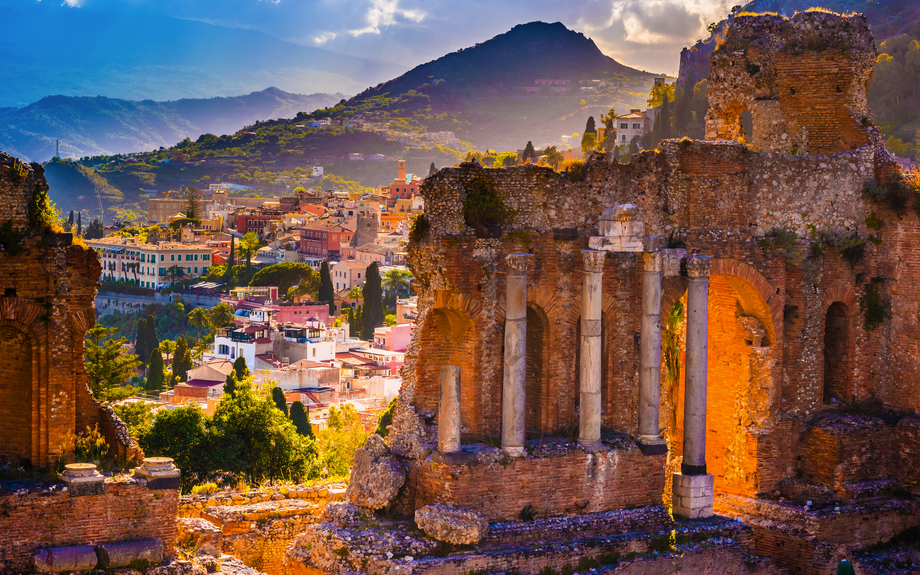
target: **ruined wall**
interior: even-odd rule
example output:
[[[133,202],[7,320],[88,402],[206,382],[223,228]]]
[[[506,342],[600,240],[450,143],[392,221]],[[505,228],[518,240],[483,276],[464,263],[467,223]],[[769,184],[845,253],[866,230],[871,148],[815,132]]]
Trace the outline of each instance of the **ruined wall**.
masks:
[[[29,213],[31,203],[49,189],[38,164],[15,169],[13,158],[0,154],[0,223],[10,226],[2,232],[4,248],[0,255],[0,339],[8,353],[7,360],[0,364],[0,434],[15,439],[0,445],[0,458],[46,465],[59,455],[72,450],[74,433],[99,422],[99,406],[92,399],[86,386],[87,377],[83,359],[83,342],[86,330],[94,324],[93,303],[95,288],[101,269],[93,250],[72,243],[71,235],[50,232]]]
[[[876,52],[867,21],[863,15],[845,17],[824,12],[812,11],[797,14],[790,19],[776,15],[742,15],[734,19],[721,46],[712,54],[709,81],[709,111],[706,118],[706,140],[741,140],[749,142],[756,151],[804,153],[825,156],[845,151],[852,151],[878,138],[870,129],[871,117],[866,95],[871,79]],[[742,112],[751,112],[754,134],[745,134],[742,124]]]
[[[175,547],[177,534],[176,517],[179,491],[173,489],[149,490],[144,481],[135,481],[130,475],[116,479],[106,479],[104,494],[73,497],[60,484],[49,487],[26,487],[17,491],[0,493],[0,572],[32,572],[31,554],[38,548],[137,540],[157,537],[163,542],[166,553],[171,555]]]

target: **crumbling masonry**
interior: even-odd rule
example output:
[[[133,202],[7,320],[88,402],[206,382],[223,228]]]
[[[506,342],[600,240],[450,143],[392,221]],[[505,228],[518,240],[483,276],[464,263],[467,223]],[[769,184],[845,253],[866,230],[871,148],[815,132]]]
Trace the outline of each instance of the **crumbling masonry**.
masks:
[[[920,407],[920,346],[913,320],[920,309],[920,264],[913,255],[920,243],[920,221],[913,212],[899,213],[864,196],[864,185],[873,181],[896,191],[898,172],[872,123],[865,96],[876,52],[864,17],[806,11],[790,19],[768,15],[738,17],[712,59],[706,141],[668,140],[622,164],[599,155],[590,156],[582,171],[560,172],[531,165],[494,171],[471,163],[439,171],[424,183],[427,230],[409,246],[421,315],[403,373],[404,383],[387,443],[412,465],[398,505],[407,512],[437,502],[477,510],[493,520],[517,519],[528,506],[541,515],[579,514],[672,501],[679,515],[707,515],[705,492],[716,511],[750,519],[768,515],[763,498],[795,492],[804,482],[825,487],[837,501],[851,501],[883,484],[918,491],[916,417],[866,423],[840,405],[875,397],[893,409],[915,411]],[[439,422],[440,374],[443,366],[459,367],[460,452],[440,455],[434,426]],[[496,227],[469,226],[467,196],[486,189],[508,214]],[[681,359],[676,375],[662,364],[662,325],[675,309],[682,310],[674,353]],[[837,536],[836,543],[855,545],[858,539],[886,538],[884,519],[876,532]],[[879,328],[866,321],[868,306],[891,306]],[[753,134],[743,133],[742,112],[753,112]],[[867,228],[865,220],[873,212],[885,222],[880,230]],[[803,561],[817,566],[813,540]],[[841,238],[860,238],[856,256]]]

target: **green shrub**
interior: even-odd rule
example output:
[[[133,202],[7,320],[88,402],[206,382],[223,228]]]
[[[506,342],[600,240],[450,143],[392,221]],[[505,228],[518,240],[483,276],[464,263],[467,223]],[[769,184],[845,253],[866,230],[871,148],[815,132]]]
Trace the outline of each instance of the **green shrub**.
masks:
[[[883,186],[876,179],[872,178],[864,183],[862,190],[863,195],[875,203],[882,205],[886,205],[896,213],[899,217],[903,215],[909,196],[909,191],[901,178],[895,178],[889,185]]]
[[[467,195],[463,205],[463,212],[465,224],[483,232],[486,228],[501,226],[514,212],[506,207],[503,201],[495,192],[495,185],[492,179],[483,176],[479,176],[470,180],[465,187]]]
[[[409,240],[413,243],[418,243],[424,239],[428,234],[430,227],[429,222],[424,213],[412,218],[409,235]]]
[[[215,483],[210,482],[202,484],[192,487],[191,492],[193,494],[208,494],[215,493],[219,491],[219,486]]]
[[[795,244],[797,237],[795,232],[779,228],[773,227],[760,242],[765,255],[772,251],[776,251],[783,254],[787,263],[796,264],[802,261],[802,255]]]
[[[882,228],[884,224],[884,222],[881,218],[877,216],[873,210],[870,215],[865,218],[865,223],[868,229],[874,230],[878,230]]]
[[[387,437],[388,433],[388,427],[392,422],[393,415],[396,406],[397,396],[394,396],[387,405],[386,409],[379,414],[376,431],[374,432],[381,437]]]
[[[891,303],[881,295],[881,286],[884,282],[884,278],[879,277],[875,277],[866,285],[864,293],[860,299],[860,309],[864,317],[864,329],[867,331],[873,331],[882,325],[886,319],[890,318]]]

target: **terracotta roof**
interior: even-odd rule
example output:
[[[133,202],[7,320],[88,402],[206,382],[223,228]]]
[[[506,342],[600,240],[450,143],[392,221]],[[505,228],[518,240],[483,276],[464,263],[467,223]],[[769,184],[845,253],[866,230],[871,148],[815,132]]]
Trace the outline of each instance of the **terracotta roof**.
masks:
[[[334,265],[344,265],[352,269],[366,269],[372,262],[367,261],[348,260],[340,262]]]

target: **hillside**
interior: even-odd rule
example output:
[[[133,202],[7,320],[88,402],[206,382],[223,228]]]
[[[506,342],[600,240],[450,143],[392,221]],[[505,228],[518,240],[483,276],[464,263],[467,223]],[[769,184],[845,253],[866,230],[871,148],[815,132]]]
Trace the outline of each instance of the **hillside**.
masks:
[[[296,45],[254,30],[234,29],[193,21],[135,12],[128,14],[95,10],[92,3],[77,10],[51,2],[15,2],[3,8],[3,34],[0,38],[0,75],[7,80],[0,84],[0,107],[22,107],[51,95],[80,96],[97,95],[130,100],[169,100],[243,94],[273,86],[290,93],[353,93],[405,72],[405,67],[376,60],[347,56],[323,49]]]
[[[169,190],[184,185],[201,187],[217,181],[248,185],[267,194],[286,192],[290,187],[274,183],[278,175],[300,176],[316,164],[324,167],[327,178],[306,183],[315,187],[373,187],[391,182],[396,173],[395,157],[407,159],[410,173],[425,175],[433,162],[438,168],[458,162],[469,149],[518,150],[531,140],[536,146],[561,144],[562,136],[582,133],[588,116],[598,117],[613,108],[625,113],[631,107],[644,107],[654,75],[625,67],[600,52],[592,40],[561,25],[536,22],[515,27],[507,33],[429,63],[331,107],[299,113],[288,119],[257,122],[234,133],[182,141],[165,150],[131,154],[131,160],[116,158],[47,164],[52,197],[64,210],[77,209],[99,214],[94,185],[88,182],[87,170],[96,165],[92,175],[113,189],[104,194],[113,199],[123,194],[120,206],[103,199],[106,216],[133,217],[125,208],[139,215],[145,208],[142,190]],[[553,92],[547,85],[535,92],[524,91],[541,78],[569,80],[569,91]],[[387,155],[387,161],[348,161],[351,152]],[[314,128],[311,122],[330,117],[332,125]],[[455,139],[438,139],[441,132],[453,132]],[[585,85],[578,80],[599,80]]]
[[[334,104],[343,98],[341,94],[317,94],[309,95],[289,94],[275,87],[243,96],[205,99],[183,99],[169,102],[133,101],[101,97],[50,96],[23,108],[0,108],[0,149],[29,161],[46,161],[55,155],[55,139],[60,139],[61,157],[77,157],[121,154],[170,146],[187,138],[196,139],[204,133],[223,134],[232,133],[257,121],[273,118],[294,116],[300,111],[321,108]]]

